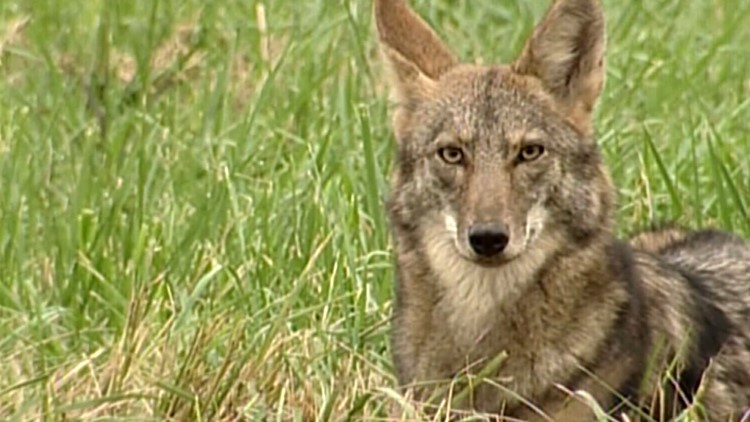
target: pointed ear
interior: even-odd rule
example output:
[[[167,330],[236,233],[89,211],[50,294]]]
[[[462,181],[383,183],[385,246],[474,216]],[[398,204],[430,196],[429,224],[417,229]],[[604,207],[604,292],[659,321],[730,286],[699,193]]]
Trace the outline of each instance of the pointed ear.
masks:
[[[404,0],[374,0],[374,11],[379,39],[385,56],[391,67],[393,75],[393,91],[398,101],[412,100],[421,98],[428,94],[434,82],[443,74],[458,63],[456,58],[427,24],[410,9]]]
[[[606,40],[604,15],[599,0],[555,0],[546,15],[536,28],[518,60],[514,63],[513,68],[517,73],[538,78],[547,92],[552,95],[557,104],[575,126],[584,134],[590,134],[593,109],[602,90],[605,75],[604,56]]]

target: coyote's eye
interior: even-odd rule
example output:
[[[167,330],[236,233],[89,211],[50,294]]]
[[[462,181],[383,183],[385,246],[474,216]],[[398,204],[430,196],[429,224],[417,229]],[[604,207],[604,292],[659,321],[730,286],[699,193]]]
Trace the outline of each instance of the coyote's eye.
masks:
[[[538,159],[544,154],[545,150],[544,146],[536,145],[529,145],[522,148],[518,157],[520,162],[530,162]]]
[[[446,147],[438,149],[438,154],[441,159],[447,164],[456,165],[461,164],[464,160],[464,155],[463,151],[459,148],[455,147]]]

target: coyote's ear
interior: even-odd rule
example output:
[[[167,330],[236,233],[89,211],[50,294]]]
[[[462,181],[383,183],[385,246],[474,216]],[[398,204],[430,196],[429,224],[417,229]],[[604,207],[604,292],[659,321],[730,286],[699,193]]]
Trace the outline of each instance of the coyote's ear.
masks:
[[[393,75],[393,91],[398,101],[405,101],[423,98],[428,94],[435,81],[444,73],[457,63],[456,58],[427,24],[410,9],[404,0],[375,0],[374,11],[379,39],[385,56],[389,62]]]
[[[599,0],[554,0],[546,15],[536,28],[518,60],[513,67],[517,73],[533,76],[539,79],[547,92],[552,95],[558,105],[571,121],[582,133],[590,134],[593,109],[602,89],[605,75],[604,62],[604,53],[606,41],[604,16]]]

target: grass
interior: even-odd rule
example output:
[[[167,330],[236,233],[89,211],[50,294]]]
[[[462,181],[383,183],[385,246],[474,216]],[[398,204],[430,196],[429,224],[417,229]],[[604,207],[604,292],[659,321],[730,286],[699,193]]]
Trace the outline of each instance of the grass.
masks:
[[[393,273],[383,201],[393,156],[393,144],[368,0],[180,1],[94,1],[8,0],[0,4],[0,414],[4,420],[328,420],[385,418],[388,407],[397,401],[389,354],[388,331]],[[672,220],[691,227],[716,226],[750,236],[750,52],[750,4],[744,0],[664,0],[619,2],[608,0],[609,36],[608,86],[598,109],[598,134],[620,192],[619,231],[624,234],[653,222]],[[483,61],[511,61],[546,2],[415,0],[411,3],[448,38],[464,58],[479,57]]]

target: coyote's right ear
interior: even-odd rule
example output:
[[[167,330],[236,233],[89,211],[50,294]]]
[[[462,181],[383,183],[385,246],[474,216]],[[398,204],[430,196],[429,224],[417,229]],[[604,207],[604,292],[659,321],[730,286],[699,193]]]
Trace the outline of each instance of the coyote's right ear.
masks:
[[[457,64],[456,58],[427,24],[410,9],[404,0],[375,0],[374,8],[378,34],[385,55],[390,63],[393,73],[393,91],[398,101],[407,101],[423,98],[428,94],[435,81],[445,72]]]

